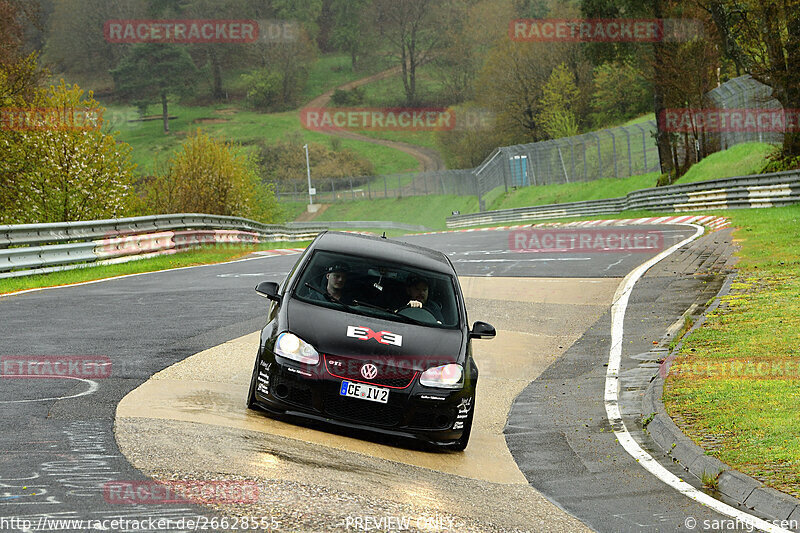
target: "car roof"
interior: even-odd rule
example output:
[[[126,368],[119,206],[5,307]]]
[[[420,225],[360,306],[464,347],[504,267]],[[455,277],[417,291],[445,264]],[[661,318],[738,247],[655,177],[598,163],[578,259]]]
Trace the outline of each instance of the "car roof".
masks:
[[[319,235],[313,245],[313,250],[321,250],[399,263],[448,274],[455,274],[451,265],[446,256],[442,252],[392,239],[368,235],[331,231],[326,231]]]

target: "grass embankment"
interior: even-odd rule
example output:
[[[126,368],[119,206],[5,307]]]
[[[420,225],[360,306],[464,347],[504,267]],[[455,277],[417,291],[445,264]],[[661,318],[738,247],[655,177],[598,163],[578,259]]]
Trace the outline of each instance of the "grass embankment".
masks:
[[[775,150],[774,146],[769,144],[753,142],[740,144],[723,151],[711,154],[702,161],[692,166],[686,174],[675,183],[680,184],[702,181],[719,178],[751,175],[759,173],[764,166],[766,157]]]
[[[351,59],[347,54],[327,54],[319,57],[310,67],[306,84],[303,91],[303,102],[307,102],[337,87],[377,73],[391,67],[391,63],[386,57],[378,56],[368,65],[364,69],[353,73]]]
[[[442,229],[446,227],[445,218],[457,209],[463,214],[478,212],[476,197],[429,195],[430,196],[374,200],[357,200],[332,204],[317,220],[391,220],[424,225],[433,229]],[[487,208],[491,210],[621,197],[635,190],[654,187],[658,176],[657,172],[628,178],[607,178],[593,181],[555,185],[531,186],[503,192],[502,187],[486,196]],[[770,145],[755,143],[747,143],[708,157],[691,168],[689,173],[677,183],[730,177],[757,173],[764,166],[766,157],[774,148]],[[298,207],[296,212],[301,212],[303,208]]]
[[[262,141],[273,142],[284,139],[291,134],[299,135],[303,142],[331,145],[331,136],[303,128],[297,111],[266,114],[242,109],[231,105],[219,105],[203,107],[191,107],[171,105],[170,116],[177,116],[170,123],[170,134],[164,134],[162,121],[131,122],[122,119],[136,116],[133,108],[109,106],[105,118],[114,117],[114,129],[120,132],[118,140],[130,144],[133,149],[132,156],[140,174],[152,173],[156,161],[165,162],[170,154],[175,151],[192,131],[201,128],[217,138],[243,144],[247,150],[252,150],[254,144]],[[341,147],[355,151],[371,161],[377,173],[391,173],[417,170],[418,164],[415,158],[392,148],[372,143],[341,138]]]
[[[450,216],[453,210],[459,210],[464,213],[477,211],[477,198],[472,196],[431,195],[393,199],[375,199],[368,201],[341,202],[330,205],[325,211],[313,220],[326,221],[369,220],[384,220],[424,226],[433,229],[442,229],[446,227],[445,218]]]
[[[257,245],[233,245],[229,244],[213,246],[167,255],[117,264],[97,265],[88,264],[82,268],[9,279],[0,279],[0,294],[4,294],[34,288],[59,286],[126,275],[229,261],[241,258],[255,251],[286,248],[306,247],[311,241],[267,243]]]
[[[738,278],[730,294],[722,299],[722,305],[709,315],[706,323],[685,340],[665,385],[664,400],[667,410],[685,433],[712,455],[729,465],[775,488],[800,497],[800,418],[797,413],[800,400],[800,205],[792,207],[719,212],[730,219],[737,229],[734,236],[741,244]]]

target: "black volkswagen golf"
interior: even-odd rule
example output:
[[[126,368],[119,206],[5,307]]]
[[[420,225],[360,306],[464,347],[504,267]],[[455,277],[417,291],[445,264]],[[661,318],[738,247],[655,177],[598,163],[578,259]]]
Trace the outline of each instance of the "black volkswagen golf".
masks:
[[[271,300],[266,325],[263,329],[248,396],[247,407],[393,435],[420,439],[455,451],[466,448],[472,426],[478,370],[472,358],[471,339],[495,337],[494,327],[478,321],[469,329],[463,295],[452,263],[444,253],[390,239],[337,232],[321,233],[304,252],[282,285],[262,281],[255,290]]]

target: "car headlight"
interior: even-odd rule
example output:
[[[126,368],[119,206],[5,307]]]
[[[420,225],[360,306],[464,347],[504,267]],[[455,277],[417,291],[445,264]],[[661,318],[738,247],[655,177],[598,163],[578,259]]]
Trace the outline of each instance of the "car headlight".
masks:
[[[295,335],[289,332],[284,332],[279,335],[275,344],[275,354],[303,363],[314,365],[318,364],[319,360],[319,355],[312,345],[307,343]]]
[[[449,364],[431,368],[422,373],[420,377],[420,383],[425,386],[440,388],[457,389],[463,387],[463,368],[457,364]]]

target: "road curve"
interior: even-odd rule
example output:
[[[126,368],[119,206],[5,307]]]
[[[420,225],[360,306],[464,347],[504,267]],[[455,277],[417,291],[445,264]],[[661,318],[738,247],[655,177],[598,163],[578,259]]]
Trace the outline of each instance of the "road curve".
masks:
[[[488,320],[499,328],[499,338],[475,344],[481,372],[475,439],[463,454],[433,453],[365,435],[347,435],[324,428],[281,423],[245,410],[244,393],[256,347],[251,334],[263,325],[264,302],[251,290],[257,280],[281,280],[297,257],[261,257],[246,261],[150,274],[0,298],[0,355],[106,355],[113,364],[112,376],[91,382],[51,379],[1,380],[0,515],[32,518],[185,517],[253,514],[277,516],[287,531],[343,530],[348,518],[414,518],[419,531],[582,531],[586,522],[601,531],[618,531],[609,518],[657,531],[674,530],[675,522],[702,509],[647,475],[603,432],[602,415],[593,422],[581,417],[603,405],[584,368],[602,368],[610,296],[619,279],[644,259],[640,254],[576,254],[544,257],[509,253],[507,232],[481,232],[407,237],[411,241],[448,252],[464,282],[470,318]],[[160,478],[258,480],[262,489],[260,503],[232,508],[197,504],[117,506],[104,499],[103,488],[107,481],[148,480],[150,475]],[[690,267],[709,257],[703,249],[687,252],[683,270],[668,263],[633,293],[631,363],[640,346],[651,342],[650,334],[636,327],[637,318],[650,319],[652,305],[666,311],[647,323],[662,330],[702,279],[691,278]],[[526,431],[505,424],[508,409],[535,427]],[[687,229],[663,226],[664,233],[680,239]],[[627,484],[628,475],[638,490],[621,491]],[[662,281],[681,271],[673,286]],[[655,503],[636,507],[642,496]],[[508,438],[514,461],[502,443]]]

